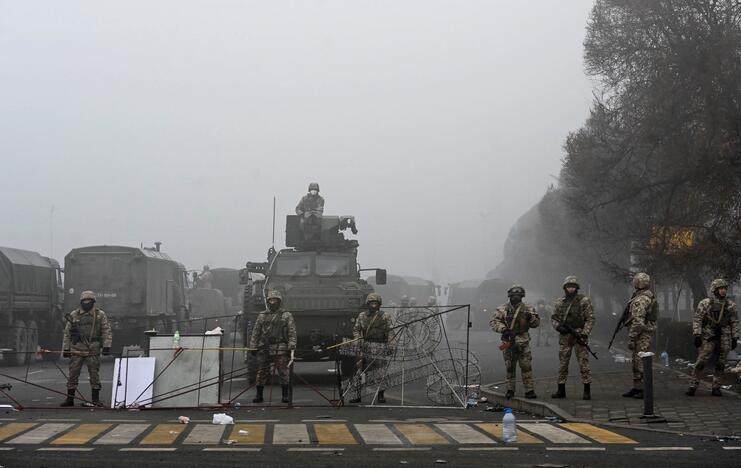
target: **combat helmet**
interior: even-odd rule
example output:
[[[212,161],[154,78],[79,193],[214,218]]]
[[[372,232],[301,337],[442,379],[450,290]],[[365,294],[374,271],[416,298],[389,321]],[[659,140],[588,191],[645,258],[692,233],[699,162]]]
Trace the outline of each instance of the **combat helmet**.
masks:
[[[369,305],[369,303],[375,301],[379,303],[379,305],[382,305],[382,299],[380,295],[378,293],[372,292],[371,294],[370,292],[366,298],[366,305]]]
[[[308,191],[317,190],[315,191],[319,192],[319,184],[315,182],[311,182],[308,187]]]
[[[632,284],[635,289],[645,289],[649,287],[650,281],[650,277],[647,273],[643,272],[639,272],[634,275],[632,280]]]
[[[266,298],[266,301],[269,301],[271,299],[278,299],[282,303],[283,299],[281,292],[277,290],[270,290]]]
[[[570,284],[574,285],[579,289],[580,287],[577,276],[570,275],[565,277],[562,287],[566,289],[566,286]]]
[[[508,297],[512,297],[513,296],[518,295],[522,297],[525,297],[525,288],[518,284],[514,284],[508,289],[507,293]]]
[[[82,292],[80,297],[80,301],[93,299],[91,300],[96,301],[96,296],[94,292],[89,290],[87,290]]]
[[[728,288],[729,286],[726,280],[725,280],[721,278],[716,278],[718,279],[714,279],[711,283],[710,288],[711,293],[715,294],[719,288]]]

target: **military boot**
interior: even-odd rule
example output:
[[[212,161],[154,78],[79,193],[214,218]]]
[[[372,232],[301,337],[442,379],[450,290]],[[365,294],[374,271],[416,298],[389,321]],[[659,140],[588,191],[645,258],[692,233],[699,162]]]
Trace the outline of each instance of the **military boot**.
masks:
[[[104,405],[100,400],[100,389],[92,389],[92,406],[99,407],[104,407]]]
[[[565,384],[560,384],[559,382],[557,391],[555,393],[551,394],[551,398],[558,399],[564,398],[566,397],[565,388]]]
[[[526,399],[536,399],[537,397],[536,392],[535,394],[534,390],[529,390],[524,395]]]
[[[642,399],[644,398],[644,394],[642,389],[638,389],[634,395],[633,394],[633,398],[638,399]]]
[[[289,403],[290,401],[290,389],[289,385],[282,385],[282,397],[281,402],[284,403]]]
[[[361,403],[362,399],[360,395],[357,396],[357,397],[349,401],[349,403],[354,404],[356,404]]]
[[[688,396],[695,396],[696,391],[696,387],[691,387],[693,386],[689,387],[685,393]]]
[[[60,407],[70,407],[74,406],[74,403],[75,389],[68,389],[66,398],[60,405]]]
[[[384,390],[379,390],[377,399],[378,403],[386,403],[386,401],[384,395]]]
[[[714,387],[713,389],[712,387],[711,395],[720,397],[722,396],[721,389],[716,387]]]
[[[261,403],[264,401],[263,396],[263,391],[264,387],[260,385],[256,386],[256,395],[254,399],[253,398],[253,403]]]
[[[585,383],[583,386],[583,395],[582,399],[585,400],[591,400],[591,383]]]
[[[640,392],[642,395],[642,391],[635,388],[633,388],[627,392],[622,394],[622,397],[631,398],[633,397]]]

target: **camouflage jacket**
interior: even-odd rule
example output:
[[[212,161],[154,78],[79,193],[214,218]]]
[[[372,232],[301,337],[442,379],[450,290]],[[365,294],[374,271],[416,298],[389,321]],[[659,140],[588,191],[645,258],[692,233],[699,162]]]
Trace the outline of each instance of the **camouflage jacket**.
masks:
[[[631,340],[636,338],[642,333],[653,333],[656,328],[656,322],[649,320],[650,310],[654,302],[654,294],[648,289],[636,291],[629,303],[629,330],[628,335]]]
[[[324,198],[320,195],[313,196],[309,194],[307,194],[302,197],[295,210],[297,215],[311,214],[322,215],[324,210]]]
[[[370,315],[367,310],[362,312],[356,318],[353,329],[353,339],[362,339],[369,342],[387,343],[390,339],[391,323],[391,319],[382,309]]]
[[[250,348],[254,348],[260,350],[267,350],[272,354],[282,353],[287,351],[296,349],[297,341],[297,333],[295,323],[291,313],[282,308],[275,312],[266,311],[259,314],[253,327],[250,342]]]
[[[555,330],[562,322],[574,329],[576,333],[590,335],[594,326],[595,318],[593,306],[589,297],[577,293],[574,298],[562,297],[558,298],[554,303],[554,312],[551,317],[551,322]]]
[[[66,318],[63,336],[62,350],[74,350],[91,352],[96,353],[103,347],[111,347],[112,341],[112,332],[110,323],[104,311],[98,308],[94,308],[87,312],[80,309],[73,310]]]
[[[524,334],[529,337],[528,329],[533,328],[537,328],[540,323],[540,318],[532,305],[523,302],[515,308],[512,304],[508,302],[497,307],[489,323],[493,331],[498,333],[502,333],[506,330],[514,330],[517,335]],[[515,314],[517,316],[515,321]]]
[[[722,301],[714,298],[705,298],[699,303],[693,319],[692,329],[695,336],[702,336],[703,339],[708,340],[722,336],[727,336],[738,339],[739,337],[739,323],[737,313],[737,307],[735,303],[727,299]],[[716,334],[716,329],[719,329],[720,335]]]

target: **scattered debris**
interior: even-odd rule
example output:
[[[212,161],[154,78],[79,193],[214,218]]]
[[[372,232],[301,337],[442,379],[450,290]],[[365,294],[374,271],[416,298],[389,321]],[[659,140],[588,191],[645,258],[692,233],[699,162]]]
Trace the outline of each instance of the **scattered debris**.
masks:
[[[207,331],[206,330],[205,335],[223,335],[223,329],[219,326],[218,326],[212,330]]]
[[[402,460],[401,459],[400,464],[407,464],[409,463],[405,460]]]
[[[187,424],[190,422],[190,418],[186,416],[180,416],[178,419],[178,421],[182,424]]]
[[[237,432],[241,435],[248,435],[249,433],[248,431],[244,430],[240,430]]]
[[[223,439],[222,442],[227,445],[232,445],[237,443],[237,441],[232,439]]]
[[[544,419],[548,420],[550,422],[558,423],[562,423],[563,421],[560,417],[554,416],[549,416]]]
[[[178,433],[178,431],[169,431],[169,434],[172,435],[177,435]]]
[[[487,397],[483,396],[479,399],[479,403],[484,403],[488,402],[488,401]]]
[[[434,462],[437,464],[446,464],[449,462],[446,460],[442,459],[438,459]]]
[[[220,425],[234,424],[234,421],[232,417],[227,415],[223,413],[218,413],[213,415],[212,425],[213,424],[222,424]]]

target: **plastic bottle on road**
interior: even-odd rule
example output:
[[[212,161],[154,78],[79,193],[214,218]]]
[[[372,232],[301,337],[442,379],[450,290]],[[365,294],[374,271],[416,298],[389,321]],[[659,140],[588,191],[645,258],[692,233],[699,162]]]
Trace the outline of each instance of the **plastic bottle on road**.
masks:
[[[505,443],[513,443],[517,441],[516,426],[516,419],[513,413],[511,408],[505,408],[504,412],[505,412],[503,419],[503,439]]]
[[[669,366],[669,357],[667,352],[665,351],[663,351],[660,356],[661,361],[664,366],[667,367]]]

